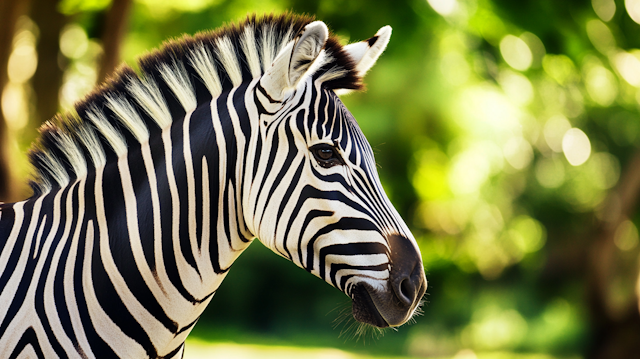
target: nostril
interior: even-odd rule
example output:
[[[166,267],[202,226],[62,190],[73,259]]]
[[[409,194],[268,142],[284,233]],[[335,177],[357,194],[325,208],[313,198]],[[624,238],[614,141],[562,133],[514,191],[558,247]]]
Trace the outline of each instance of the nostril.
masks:
[[[412,308],[422,296],[426,290],[426,280],[419,251],[409,238],[399,235],[390,235],[387,239],[389,243],[390,249],[389,257],[391,265],[389,283],[397,299],[400,306],[407,308]]]
[[[393,290],[401,305],[406,306],[410,306],[413,302],[415,298],[416,294],[416,286],[412,282],[410,277],[406,276],[395,281]]]
[[[414,302],[415,296],[415,287],[412,283],[410,277],[406,277],[400,280],[395,291],[398,298],[403,305],[410,306]]]
[[[402,281],[400,286],[400,290],[403,296],[407,298],[411,303],[413,302],[414,292],[414,286],[411,285],[410,280],[411,279],[407,278]]]

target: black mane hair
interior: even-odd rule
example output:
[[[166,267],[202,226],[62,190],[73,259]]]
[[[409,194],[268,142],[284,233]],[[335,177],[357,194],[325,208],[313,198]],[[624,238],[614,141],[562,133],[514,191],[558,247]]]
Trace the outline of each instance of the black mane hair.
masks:
[[[161,48],[142,56],[138,61],[140,73],[136,73],[130,66],[123,65],[109,78],[83,99],[74,105],[73,109],[46,122],[40,129],[41,135],[28,154],[35,171],[30,184],[36,197],[53,189],[63,187],[104,163],[95,163],[101,151],[106,162],[114,161],[118,156],[114,147],[115,139],[89,119],[98,110],[104,112],[104,118],[126,145],[126,149],[141,145],[135,135],[122,123],[109,105],[109,98],[122,99],[131,103],[151,136],[157,135],[161,130],[157,119],[153,118],[137,103],[131,90],[131,84],[150,80],[156,83],[171,115],[171,119],[182,118],[185,114],[184,108],[163,77],[160,70],[162,66],[180,66],[187,74],[198,104],[210,101],[213,96],[189,58],[193,51],[204,48],[214,60],[222,91],[235,87],[232,78],[223,65],[222,52],[217,43],[222,39],[229,40],[244,82],[251,81],[253,77],[247,57],[242,49],[242,37],[248,25],[252,28],[261,64],[271,63],[279,51],[315,18],[309,16],[286,13],[280,15],[250,16],[238,24],[230,23],[215,30],[202,32],[192,36],[187,35],[165,42]],[[336,36],[331,35],[324,46],[328,59],[313,76],[317,78],[332,73],[322,85],[329,89],[346,89],[357,90],[362,88],[361,78],[355,68],[355,64],[343,49]],[[276,46],[266,53],[260,41],[266,37]],[[266,70],[263,64],[261,74]]]

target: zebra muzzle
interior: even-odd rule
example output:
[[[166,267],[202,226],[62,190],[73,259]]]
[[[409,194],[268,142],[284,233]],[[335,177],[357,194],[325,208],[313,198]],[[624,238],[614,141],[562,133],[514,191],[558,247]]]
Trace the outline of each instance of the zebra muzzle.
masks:
[[[391,267],[390,276],[385,290],[379,290],[364,282],[360,283],[354,287],[352,294],[353,305],[352,312],[356,320],[379,327],[394,327],[402,325],[413,316],[421,301],[427,289],[427,283],[420,254],[408,238],[397,235],[393,235],[388,238],[390,249],[390,257]]]

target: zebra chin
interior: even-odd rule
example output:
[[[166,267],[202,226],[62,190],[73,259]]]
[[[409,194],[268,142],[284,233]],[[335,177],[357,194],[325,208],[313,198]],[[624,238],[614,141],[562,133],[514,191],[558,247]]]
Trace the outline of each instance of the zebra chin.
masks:
[[[364,281],[355,285],[351,293],[352,301],[352,315],[358,321],[382,328],[399,326],[411,319],[419,306],[427,288],[427,282],[420,254],[408,238],[397,235],[392,235],[387,239],[390,247],[390,256],[391,270],[385,291],[376,288]]]

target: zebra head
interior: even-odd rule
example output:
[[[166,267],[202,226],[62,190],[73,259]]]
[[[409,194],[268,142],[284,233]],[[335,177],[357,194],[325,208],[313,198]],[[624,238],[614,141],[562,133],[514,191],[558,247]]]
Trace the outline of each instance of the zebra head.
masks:
[[[354,118],[334,92],[326,83],[339,82],[350,76],[358,81],[373,65],[388,43],[391,33],[391,27],[383,27],[373,38],[342,47],[327,43],[336,40],[330,37],[326,25],[318,20],[308,24],[295,39],[282,48],[269,69],[256,84],[255,97],[260,129],[254,141],[259,144],[243,201],[247,227],[269,248],[346,293],[353,300],[353,315],[356,320],[379,327],[400,326],[413,316],[427,288],[427,283],[418,246],[410,231],[388,199],[380,183],[372,150]],[[338,72],[331,69],[337,58],[343,62]]]

